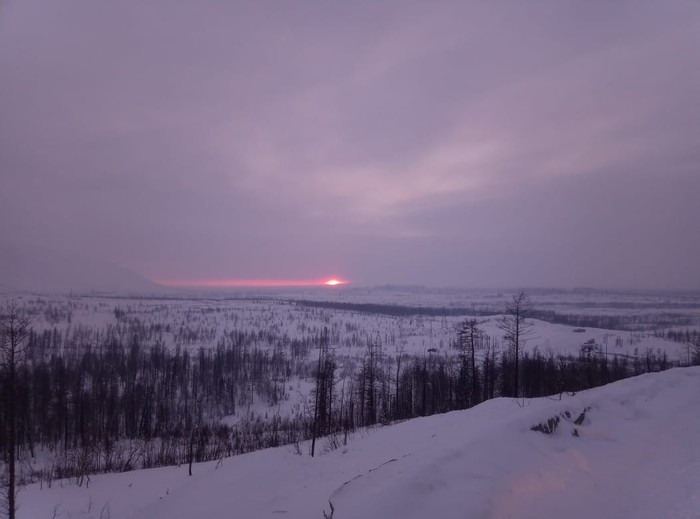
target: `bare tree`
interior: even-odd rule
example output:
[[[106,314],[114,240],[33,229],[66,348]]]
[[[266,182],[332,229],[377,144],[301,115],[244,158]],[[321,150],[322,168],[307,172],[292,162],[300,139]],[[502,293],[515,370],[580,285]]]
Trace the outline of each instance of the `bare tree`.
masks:
[[[383,355],[381,338],[378,333],[375,341],[369,340],[367,344],[367,348],[363,362],[358,375],[360,408],[361,407],[362,424],[366,426],[376,424],[378,420],[378,406],[382,396],[381,387],[385,381],[385,374],[383,366]]]
[[[458,330],[459,347],[462,355],[463,362],[469,361],[469,369],[471,381],[471,394],[469,400],[469,405],[474,405],[478,396],[478,386],[476,360],[476,348],[483,335],[483,330],[479,327],[485,322],[473,318],[463,321]]]
[[[14,301],[8,307],[4,322],[0,323],[0,367],[7,382],[6,392],[3,403],[7,410],[7,450],[5,454],[8,466],[7,497],[6,504],[8,519],[14,519],[16,515],[16,460],[17,438],[17,372],[27,348],[27,340],[31,332],[30,319],[26,316],[21,316]]]
[[[503,316],[498,323],[499,328],[504,332],[503,337],[511,352],[514,361],[513,396],[519,398],[519,360],[521,348],[525,343],[532,331],[533,323],[526,319],[532,314],[533,306],[528,296],[524,291],[520,291],[517,295],[514,295],[511,301],[506,302]]]
[[[328,392],[329,388],[332,394],[333,374],[335,367],[334,362],[328,359],[329,355],[329,342],[328,331],[325,326],[319,341],[319,354],[316,375],[314,413],[312,433],[311,454],[313,458],[315,451],[316,438],[322,434],[321,421],[325,422],[329,413],[328,407],[330,404]]]
[[[192,477],[192,468],[194,457],[194,450],[195,438],[198,431],[198,425],[195,424],[192,428],[190,436],[188,454],[188,475]]]
[[[399,387],[400,381],[401,365],[406,343],[405,339],[402,339],[402,342],[397,346],[396,351],[396,361],[397,363],[395,381],[395,403],[394,418],[396,419],[400,417],[401,409],[400,395],[400,391]]]

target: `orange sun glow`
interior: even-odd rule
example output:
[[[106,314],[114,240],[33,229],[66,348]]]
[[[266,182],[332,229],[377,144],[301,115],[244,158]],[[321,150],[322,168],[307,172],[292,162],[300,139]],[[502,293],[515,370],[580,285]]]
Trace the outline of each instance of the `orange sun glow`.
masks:
[[[325,285],[330,286],[336,286],[346,284],[349,282],[339,279],[333,278],[324,282]]]

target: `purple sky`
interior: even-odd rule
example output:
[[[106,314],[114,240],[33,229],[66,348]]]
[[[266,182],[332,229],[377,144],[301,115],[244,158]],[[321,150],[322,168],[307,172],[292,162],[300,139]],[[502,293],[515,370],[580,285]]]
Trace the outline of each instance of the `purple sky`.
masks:
[[[271,2],[6,0],[0,4],[0,239],[3,249],[41,250],[48,257],[74,255],[115,264],[154,279],[314,279],[335,275],[363,284],[390,283],[473,286],[581,286],[700,289],[700,3],[694,1],[564,2],[375,2],[365,1]]]

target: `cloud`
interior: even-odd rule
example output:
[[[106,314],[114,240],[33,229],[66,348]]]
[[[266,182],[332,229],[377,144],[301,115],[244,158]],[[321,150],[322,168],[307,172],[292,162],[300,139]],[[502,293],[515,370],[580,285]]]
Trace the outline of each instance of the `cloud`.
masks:
[[[700,190],[698,176],[688,172],[699,159],[695,139],[700,132],[700,111],[695,100],[700,84],[698,5],[682,2],[645,2],[545,4],[459,2],[380,4],[311,2],[307,4],[127,2],[105,5],[81,1],[51,2],[14,0],[3,4],[0,20],[0,66],[6,73],[0,87],[0,159],[3,187],[0,197],[0,240],[21,237],[56,250],[86,252],[156,278],[315,278],[332,273],[360,281],[482,284],[593,284],[698,286],[696,272],[680,244],[685,239],[689,251],[699,248],[691,224],[700,214],[684,197]],[[631,239],[665,244],[662,251]],[[578,228],[573,240],[566,228]]]

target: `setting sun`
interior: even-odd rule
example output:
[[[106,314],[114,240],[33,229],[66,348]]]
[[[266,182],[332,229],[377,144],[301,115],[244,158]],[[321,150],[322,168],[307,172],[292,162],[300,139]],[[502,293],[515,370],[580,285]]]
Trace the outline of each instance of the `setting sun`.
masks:
[[[324,282],[325,285],[330,286],[336,286],[346,284],[349,282],[342,280],[341,280],[334,278],[333,278]]]

